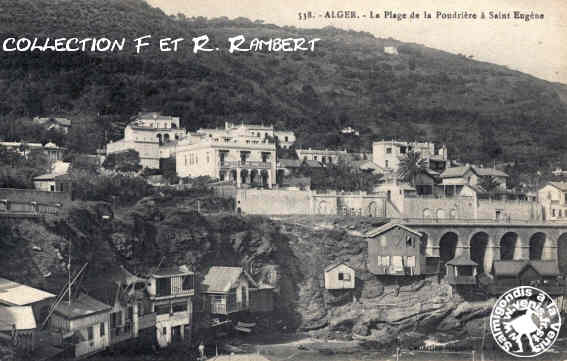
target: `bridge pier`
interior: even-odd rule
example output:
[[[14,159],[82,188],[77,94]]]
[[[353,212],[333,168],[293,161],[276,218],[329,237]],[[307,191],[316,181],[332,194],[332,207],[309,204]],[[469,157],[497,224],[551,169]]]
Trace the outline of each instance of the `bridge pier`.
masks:
[[[517,242],[514,252],[513,259],[516,260],[528,260],[529,258],[529,245],[525,246],[519,238]]]
[[[496,245],[492,244],[493,245],[489,244],[494,242],[490,241],[486,248],[483,265],[484,273],[489,275],[493,267],[494,261],[500,260],[500,247]]]
[[[543,260],[557,260],[557,246],[547,246],[547,245],[543,247],[542,261]]]

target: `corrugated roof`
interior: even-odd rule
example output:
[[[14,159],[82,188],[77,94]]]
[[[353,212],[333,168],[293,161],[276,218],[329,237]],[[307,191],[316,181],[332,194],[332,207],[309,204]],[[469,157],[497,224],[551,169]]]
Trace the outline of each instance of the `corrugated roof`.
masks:
[[[11,331],[14,324],[17,330],[26,330],[35,329],[37,326],[33,312],[32,306],[18,306],[8,307],[0,306],[0,331]]]
[[[257,286],[253,279],[240,267],[230,267],[212,266],[205,276],[202,285],[202,292],[207,293],[224,293],[228,292],[234,283],[240,278],[243,273],[256,288]]]
[[[447,265],[460,266],[478,266],[477,262],[472,261],[468,255],[464,254],[461,255],[450,260],[446,263]]]
[[[508,260],[504,261],[494,261],[494,271],[496,276],[514,276],[519,274],[523,269],[529,265],[533,267],[540,275],[545,276],[555,276],[559,275],[559,270],[558,265],[556,261],[540,261],[534,260],[530,261],[526,260]]]
[[[383,233],[393,228],[397,227],[401,228],[418,236],[421,237],[422,235],[421,233],[404,225],[397,223],[388,223],[371,231],[370,231],[366,233],[366,237],[374,237]]]
[[[108,311],[112,309],[112,307],[101,302],[83,293],[79,295],[76,299],[72,299],[70,304],[65,300],[59,303],[55,309],[55,312],[69,319],[73,319],[87,316],[101,312]]]
[[[55,295],[48,292],[2,278],[0,278],[0,304],[21,306],[28,305],[47,299],[56,297]]]

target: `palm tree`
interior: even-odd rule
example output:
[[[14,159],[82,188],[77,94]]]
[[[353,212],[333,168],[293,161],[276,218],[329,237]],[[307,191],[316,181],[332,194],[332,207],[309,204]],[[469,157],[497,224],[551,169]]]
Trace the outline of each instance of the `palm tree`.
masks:
[[[398,172],[398,176],[400,180],[410,183],[413,186],[415,186],[415,181],[417,176],[425,172],[426,167],[425,160],[421,158],[419,152],[410,151],[404,156],[400,157],[399,167]]]

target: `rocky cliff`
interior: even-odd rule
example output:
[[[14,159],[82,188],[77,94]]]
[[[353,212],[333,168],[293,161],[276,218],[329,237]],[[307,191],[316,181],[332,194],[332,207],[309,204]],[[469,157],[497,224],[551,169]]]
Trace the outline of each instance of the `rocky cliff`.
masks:
[[[412,280],[396,283],[372,275],[366,269],[367,245],[361,233],[382,223],[360,219],[317,219],[293,218],[271,219],[255,216],[238,216],[227,213],[205,215],[173,207],[159,207],[155,200],[149,200],[131,209],[116,213],[113,218],[103,217],[111,213],[109,206],[101,203],[81,204],[71,208],[62,216],[41,220],[2,221],[3,242],[0,254],[1,276],[57,292],[67,279],[66,262],[70,248],[72,256],[72,268],[76,271],[84,262],[89,262],[88,273],[98,272],[111,263],[121,263],[134,272],[144,274],[162,262],[164,266],[187,264],[202,273],[211,265],[244,266],[257,280],[276,286],[277,300],[272,327],[288,330],[308,331],[315,335],[343,339],[361,339],[371,344],[382,345],[391,344],[399,336],[408,342],[419,343],[432,335],[440,341],[479,335],[483,328],[483,319],[489,314],[493,301],[480,302],[464,301],[460,295],[452,295],[450,287],[436,278]],[[331,291],[324,289],[323,270],[327,265],[337,261],[348,262],[356,271],[356,286],[355,290]]]

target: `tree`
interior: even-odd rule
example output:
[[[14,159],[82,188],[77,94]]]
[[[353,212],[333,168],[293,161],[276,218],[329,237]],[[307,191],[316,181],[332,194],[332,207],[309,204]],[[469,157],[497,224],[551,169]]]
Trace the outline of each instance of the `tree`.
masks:
[[[479,183],[480,187],[481,187],[490,194],[494,194],[500,186],[500,183],[492,176],[486,176],[482,177]]]
[[[417,176],[425,172],[426,167],[424,158],[422,159],[419,152],[410,151],[400,158],[400,162],[399,164],[398,175],[399,179],[409,183],[414,187]]]
[[[103,168],[115,170],[121,172],[135,172],[139,171],[142,167],[140,161],[139,153],[132,149],[130,149],[122,152],[112,153],[108,155],[103,163]]]

